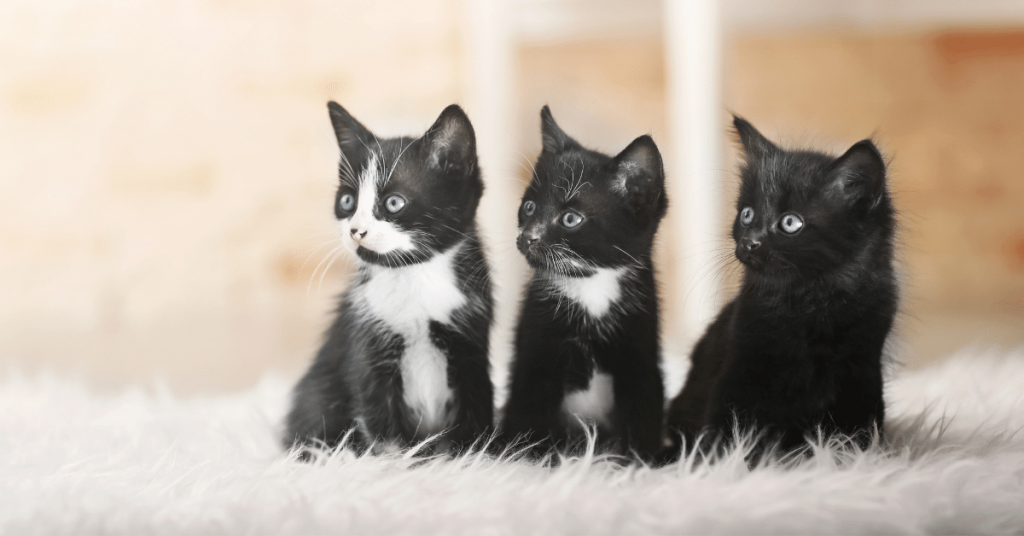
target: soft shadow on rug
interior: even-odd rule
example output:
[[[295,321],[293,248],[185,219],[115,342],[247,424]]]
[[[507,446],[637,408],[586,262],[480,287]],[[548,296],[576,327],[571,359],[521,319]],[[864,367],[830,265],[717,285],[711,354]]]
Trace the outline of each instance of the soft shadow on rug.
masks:
[[[679,533],[1024,533],[1024,362],[1024,352],[963,351],[931,369],[900,373],[888,384],[888,445],[853,454],[821,446],[811,460],[748,470],[738,454],[710,466],[684,462],[664,468],[627,467],[593,456],[568,460],[554,469],[474,455],[455,460],[414,460],[402,456],[358,458],[346,450],[327,454],[316,464],[298,463],[281,452],[276,441],[290,383],[280,378],[266,378],[251,392],[228,397],[177,399],[167,394],[149,395],[138,389],[115,396],[98,396],[76,383],[45,378],[6,380],[0,387],[0,453],[4,469],[0,479],[0,533],[259,533],[436,534],[567,533],[598,534]]]

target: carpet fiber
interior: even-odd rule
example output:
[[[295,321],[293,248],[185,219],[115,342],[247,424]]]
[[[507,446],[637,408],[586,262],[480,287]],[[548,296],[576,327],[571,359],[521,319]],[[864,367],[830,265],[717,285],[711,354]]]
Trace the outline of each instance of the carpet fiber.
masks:
[[[250,392],[225,397],[180,399],[159,391],[130,390],[116,395],[98,395],[77,383],[46,378],[8,378],[0,387],[0,453],[4,470],[0,477],[0,533],[262,533],[435,534],[570,533],[593,534],[679,533],[1024,533],[1024,412],[1024,352],[964,351],[929,369],[898,373],[888,386],[888,445],[855,454],[821,446],[813,459],[748,469],[736,453],[711,466],[684,462],[664,468],[629,467],[592,455],[564,461],[555,469],[476,455],[454,460],[421,460],[398,454],[386,457],[358,457],[347,451],[326,454],[316,463],[300,463],[280,452],[276,437],[286,404],[289,381],[268,377]]]

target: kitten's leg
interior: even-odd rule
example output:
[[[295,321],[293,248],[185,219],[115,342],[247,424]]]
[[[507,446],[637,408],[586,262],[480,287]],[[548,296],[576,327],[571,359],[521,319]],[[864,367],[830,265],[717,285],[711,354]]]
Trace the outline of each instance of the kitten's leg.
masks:
[[[337,359],[327,359],[321,355],[304,377],[300,381],[294,390],[292,407],[286,419],[286,433],[282,439],[285,448],[296,446],[324,447],[331,448],[335,447],[353,427],[351,399],[336,364]]]
[[[363,399],[360,409],[360,419],[365,441],[372,443],[379,447],[399,446],[403,448],[412,444],[415,438],[415,431],[411,424],[410,412],[403,398],[402,378],[399,365],[396,361],[379,364],[373,368],[363,391]]]
[[[806,393],[795,389],[787,390],[777,384],[771,386],[773,378],[764,373],[747,370],[735,375],[732,370],[725,374],[710,396],[704,434],[698,448],[711,455],[720,455],[736,447],[737,431],[745,438],[749,437],[749,452],[746,458],[749,466],[754,467],[767,455],[787,455],[803,450],[806,446],[807,438],[820,421],[820,413],[808,412]],[[794,392],[790,400],[779,393]]]
[[[415,428],[411,412],[404,400],[404,390],[401,369],[401,361],[405,347],[402,336],[386,333],[370,333],[369,347],[358,368],[358,376],[356,380],[361,394],[357,412],[365,441],[380,447],[398,446],[403,447],[409,446],[415,439]]]
[[[874,358],[869,365],[855,369],[855,373],[840,383],[835,403],[829,408],[829,416],[836,430],[851,437],[861,449],[869,447],[876,431],[881,435],[884,421],[883,379],[879,358]]]
[[[666,437],[668,444],[662,457],[668,460],[674,460],[681,454],[682,444],[685,439],[687,449],[694,449],[694,443],[706,424],[706,418],[713,389],[721,379],[729,349],[728,332],[734,306],[731,302],[726,306],[694,348],[691,357],[691,367],[687,374],[684,386],[678,395],[671,401],[667,413]]]
[[[664,392],[662,375],[656,361],[642,362],[625,363],[621,370],[617,371],[614,387],[616,404],[621,417],[622,435],[626,446],[646,461],[652,461],[662,447],[661,443],[664,411]]]
[[[667,449],[675,451],[674,455],[679,456],[684,440],[688,448],[692,448],[693,442],[704,425],[710,394],[717,376],[719,357],[708,351],[706,339],[702,339],[691,357],[691,366],[681,391],[670,403],[667,413],[666,438],[669,445]]]
[[[560,414],[561,405],[564,398],[564,373],[557,364],[559,359],[557,355],[521,354],[513,365],[508,399],[502,429],[503,442],[507,443],[517,441],[520,447],[530,443],[539,442],[531,451],[534,455],[543,454],[566,439],[566,426]]]
[[[489,376],[488,342],[486,337],[471,337],[449,325],[431,321],[430,330],[432,343],[442,350],[448,357],[448,384],[455,394],[456,415],[448,436],[455,451],[462,451],[484,436],[493,426],[493,386]]]

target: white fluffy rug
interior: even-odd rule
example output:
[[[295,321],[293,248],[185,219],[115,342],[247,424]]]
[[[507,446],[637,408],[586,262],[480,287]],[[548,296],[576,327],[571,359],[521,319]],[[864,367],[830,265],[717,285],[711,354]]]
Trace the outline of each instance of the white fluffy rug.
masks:
[[[891,446],[857,454],[843,454],[821,449],[815,458],[787,467],[777,465],[748,470],[737,455],[710,466],[675,465],[659,469],[628,467],[594,458],[571,459],[554,469],[475,456],[457,460],[414,461],[400,456],[358,458],[346,451],[335,453],[314,464],[296,462],[278,450],[276,437],[290,383],[269,377],[249,393],[217,398],[185,399],[133,390],[114,396],[98,396],[76,383],[45,378],[7,380],[0,388],[0,533],[262,533],[430,534],[574,533],[591,534],[686,533],[1024,533],[1024,434],[1017,433],[1024,425],[1024,351],[1009,353],[965,351],[930,369],[900,374],[889,385]]]

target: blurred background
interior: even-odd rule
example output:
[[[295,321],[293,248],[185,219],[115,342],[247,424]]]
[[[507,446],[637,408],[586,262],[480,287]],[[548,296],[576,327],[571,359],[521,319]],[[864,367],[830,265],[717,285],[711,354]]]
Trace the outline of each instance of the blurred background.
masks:
[[[901,215],[901,259],[905,288],[897,357],[908,367],[921,367],[967,344],[1024,345],[1024,4],[1018,1],[891,0],[885,1],[421,0],[367,2],[312,0],[10,0],[0,3],[0,369],[87,377],[95,385],[114,387],[160,377],[182,393],[244,389],[269,370],[298,374],[309,362],[353,265],[345,257],[328,266],[337,151],[324,103],[335,99],[379,135],[421,134],[448,103],[463,104],[476,127],[487,188],[480,216],[503,306],[493,349],[499,379],[509,352],[507,332],[527,267],[514,248],[515,215],[527,170],[540,149],[538,109],[548,103],[563,128],[587,146],[615,154],[639,134],[651,133],[663,150],[669,170],[670,216],[663,224],[657,251],[665,313],[664,338],[672,359],[684,357],[706,320],[735,290],[735,272],[714,263],[716,253],[727,250],[737,163],[727,112],[741,114],[785,147],[806,145],[838,153],[862,138],[873,137],[891,160],[891,183]]]

